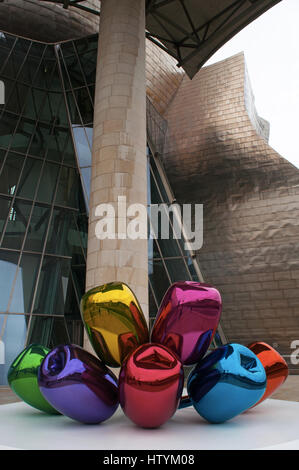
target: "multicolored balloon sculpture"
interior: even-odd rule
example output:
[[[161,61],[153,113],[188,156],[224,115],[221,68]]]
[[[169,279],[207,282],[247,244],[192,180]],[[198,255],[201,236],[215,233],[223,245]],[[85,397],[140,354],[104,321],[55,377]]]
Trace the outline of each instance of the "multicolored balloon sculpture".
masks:
[[[217,329],[220,318],[222,306],[221,297],[217,289],[207,284],[203,284],[198,282],[186,281],[184,282],[176,282],[168,289],[160,305],[151,336],[151,341],[157,343],[162,344],[170,349],[178,355],[184,365],[194,364],[200,361],[208,349],[215,333]]]
[[[80,347],[75,345],[61,345],[54,349],[46,356],[41,365],[38,374],[38,383],[43,396],[58,410],[65,415],[80,422],[92,424],[99,423],[108,419],[113,415],[118,406],[118,386],[117,379],[113,373],[98,359]]]
[[[125,414],[137,425],[148,428],[154,428],[160,426],[170,419],[177,409],[182,392],[184,380],[184,373],[182,364],[178,357],[163,345],[150,343],[142,345],[129,356],[122,366],[119,379],[119,393],[121,406]]]
[[[188,379],[187,390],[192,403],[197,412],[208,421],[212,423],[222,423],[234,417],[253,406],[263,395],[266,389],[267,380],[265,371],[260,361],[253,352],[244,346],[235,343],[231,343],[217,349],[206,356],[195,368],[191,373]]]
[[[46,413],[53,414],[60,414],[57,410],[51,406],[49,402],[44,397],[40,391],[38,384],[37,377],[39,367],[43,360],[50,351],[48,348],[38,344],[31,344],[18,355],[9,368],[7,377],[9,385],[18,397],[31,406]]]
[[[286,380],[288,373],[287,364],[277,351],[265,343],[255,342],[247,347],[234,343],[221,346],[205,356],[218,326],[222,305],[220,293],[212,286],[197,282],[181,281],[173,284],[167,291],[162,301],[153,327],[150,344],[147,324],[137,299],[126,283],[114,282],[91,289],[81,299],[81,315],[90,341],[99,359],[77,345],[59,345],[51,351],[40,345],[29,345],[13,362],[8,373],[8,381],[13,391],[26,402],[37,409],[50,413],[63,414],[82,423],[100,423],[110,418],[115,412],[119,403],[128,418],[141,427],[154,428],[162,425],[173,416],[177,409],[193,405],[195,409],[203,418],[212,423],[222,423],[255,406],[270,396]],[[188,397],[181,398],[184,379],[183,365],[197,364],[189,376],[187,385]],[[116,377],[106,366],[121,367],[119,385]]]
[[[262,397],[254,406],[256,406],[269,397],[284,383],[288,376],[288,366],[286,362],[280,354],[272,347],[268,344],[263,342],[255,342],[248,345],[248,348],[258,357],[262,364],[265,369],[266,374],[267,378],[267,384],[265,393]]]
[[[86,329],[90,342],[99,358],[107,365],[113,367],[119,367],[128,354],[132,352],[140,345],[148,342],[149,336],[147,324],[141,308],[136,297],[129,287],[125,283],[117,282],[111,282],[88,291],[82,298],[80,306],[82,319]]]

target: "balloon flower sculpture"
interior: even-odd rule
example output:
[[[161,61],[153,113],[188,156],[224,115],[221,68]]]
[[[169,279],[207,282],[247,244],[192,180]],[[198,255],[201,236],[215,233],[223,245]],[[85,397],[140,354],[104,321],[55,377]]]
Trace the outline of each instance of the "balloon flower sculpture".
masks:
[[[61,345],[50,350],[41,345],[31,344],[12,363],[8,373],[8,382],[13,391],[28,404],[46,413],[61,414],[84,423],[101,423],[113,415],[120,404],[127,417],[140,427],[153,428],[160,426],[172,417],[178,408],[193,406],[203,418],[212,423],[221,423],[257,405],[270,396],[285,380],[288,374],[287,364],[277,351],[265,343],[255,342],[246,347],[235,343],[227,344],[206,354],[217,329],[222,309],[221,297],[217,289],[209,285],[197,282],[181,281],[173,284],[167,291],[162,301],[150,336],[146,322],[137,298],[126,284],[119,282],[112,282],[88,291],[81,300],[81,315],[88,337],[98,358],[76,345]],[[195,365],[188,379],[187,386],[188,396],[182,398],[184,379],[184,365]],[[108,367],[120,367],[119,380]]]

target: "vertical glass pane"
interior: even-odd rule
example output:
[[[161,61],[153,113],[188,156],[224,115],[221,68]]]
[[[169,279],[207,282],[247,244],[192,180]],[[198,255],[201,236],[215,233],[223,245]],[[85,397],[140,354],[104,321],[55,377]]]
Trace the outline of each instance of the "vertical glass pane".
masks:
[[[1,172],[2,166],[5,159],[5,158],[7,151],[5,150],[0,149],[0,174]]]
[[[73,127],[73,132],[76,148],[79,161],[79,165],[83,167],[90,166],[91,166],[91,148],[88,141],[87,134],[85,131],[85,128],[81,127]]]
[[[84,186],[86,195],[89,200],[90,194],[91,175],[91,167],[86,167],[88,168],[81,168],[80,171],[81,172]]]
[[[49,222],[51,209],[50,210],[50,206],[44,206],[39,204],[35,204],[31,218],[24,247],[24,250],[41,252],[43,249],[46,233]]]
[[[42,165],[42,161],[27,157],[25,165],[22,172],[22,176],[18,186],[17,196],[33,199],[39,179],[41,169]]]
[[[10,210],[12,200],[13,199],[9,198],[0,197],[0,239],[1,239],[4,227],[8,214]]]
[[[50,225],[46,248],[46,252],[56,254],[67,256],[74,256],[77,251],[81,252],[80,237],[75,225],[75,222],[72,211],[58,208],[55,208],[53,212]]]
[[[10,145],[12,137],[13,134],[19,118],[15,115],[9,113],[3,112],[5,113],[1,114],[0,121],[0,146],[6,148],[8,148]]]
[[[22,167],[24,162],[24,157],[20,155],[10,152],[7,157],[0,176],[0,192],[8,195],[12,195],[15,193]]]
[[[36,313],[44,313],[50,315],[63,315],[66,296],[70,272],[71,260],[69,259],[58,258],[50,256],[45,256],[43,262],[39,280],[38,289],[33,312]]]
[[[35,122],[29,119],[21,119],[16,129],[16,133],[13,137],[11,144],[11,149],[23,153],[27,153],[32,137],[35,131]]]
[[[38,270],[40,263],[41,255],[23,254],[21,258],[18,271],[9,311],[15,313],[30,313],[31,306],[35,287]]]
[[[9,367],[18,354],[21,353],[25,346],[26,336],[27,333],[28,317],[21,315],[5,315],[1,314],[0,317],[0,385],[7,385],[7,375]]]
[[[62,161],[67,143],[68,135],[68,131],[64,129],[55,127],[51,132],[49,130],[47,137],[48,144],[46,156],[47,159],[55,161],[60,162]]]
[[[158,260],[153,261],[149,260],[149,273],[150,281],[156,298],[159,305],[166,291],[170,285],[170,281],[169,280],[162,261]]]
[[[10,294],[12,288],[16,273],[19,256],[19,253],[11,252],[0,250],[0,283],[1,287],[0,304],[0,311],[3,312],[7,311]]]
[[[169,260],[165,260],[165,263],[172,282],[181,281],[192,280],[190,275],[187,269],[183,259],[167,259]]]
[[[37,343],[42,345],[46,347],[50,347],[50,341],[52,333],[54,318],[52,317],[48,317],[32,316],[30,321],[30,325],[27,344]]]
[[[64,146],[63,157],[63,163],[77,167],[77,160],[75,155],[75,151],[73,143],[73,139],[70,132],[68,135],[65,147]]]
[[[77,207],[78,195],[79,190],[80,186],[80,181],[78,173],[75,169],[67,167],[62,167],[61,170],[57,191],[55,203],[60,205],[64,205],[70,207]]]
[[[31,203],[27,203],[15,200],[10,210],[8,218],[8,222],[6,228],[4,238],[2,243],[2,247],[14,249],[20,249],[22,245],[32,205]]]
[[[69,337],[64,318],[47,317],[39,316],[32,316],[30,326],[27,343],[39,343],[51,349],[60,344],[66,344],[71,342]]]
[[[51,163],[46,162],[44,166],[40,183],[37,195],[37,200],[41,202],[45,202],[50,203],[52,202],[57,182],[59,170],[59,166]]]
[[[51,127],[41,123],[37,123],[37,125],[34,131],[33,135],[28,152],[31,155],[40,157],[44,157],[45,154],[48,147],[49,142],[51,139]]]

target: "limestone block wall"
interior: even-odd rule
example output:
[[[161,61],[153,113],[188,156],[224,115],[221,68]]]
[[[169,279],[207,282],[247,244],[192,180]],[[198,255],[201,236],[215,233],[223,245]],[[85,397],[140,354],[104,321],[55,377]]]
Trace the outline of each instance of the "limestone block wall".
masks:
[[[204,245],[198,253],[199,262],[205,279],[219,288],[223,297],[222,327],[229,340],[246,344],[251,341],[263,340],[273,345],[285,354],[291,354],[290,343],[299,337],[299,171],[267,144],[268,129],[267,124],[259,126],[249,118],[257,114],[252,112],[253,103],[248,104],[248,97],[252,95],[246,75],[244,55],[242,53],[202,69],[192,82],[186,76],[165,114],[168,124],[168,132],[164,158],[165,167],[177,199],[182,202],[204,203]]]

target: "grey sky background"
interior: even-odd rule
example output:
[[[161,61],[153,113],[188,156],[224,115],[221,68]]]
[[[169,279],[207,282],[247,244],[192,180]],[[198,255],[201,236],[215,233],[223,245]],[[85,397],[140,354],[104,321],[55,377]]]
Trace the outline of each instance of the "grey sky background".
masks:
[[[283,0],[243,30],[219,50],[205,65],[208,65],[224,59],[239,52],[244,50],[245,58],[255,99],[256,108],[259,115],[270,122],[270,145],[281,155],[299,168],[299,24],[299,0]]]

